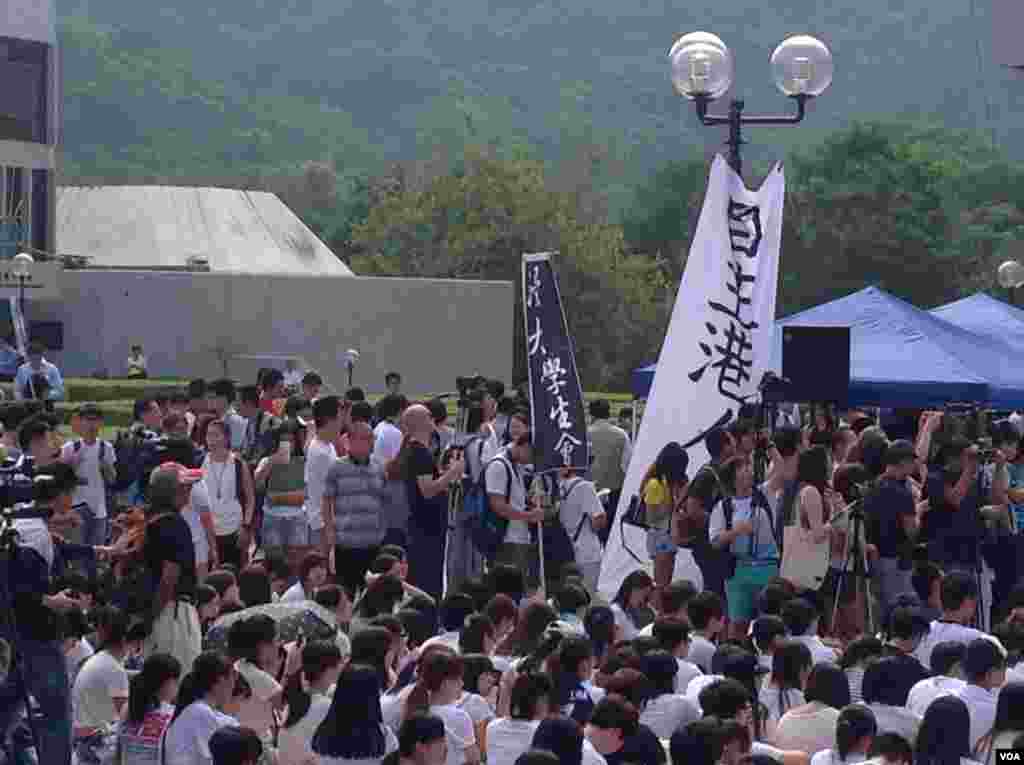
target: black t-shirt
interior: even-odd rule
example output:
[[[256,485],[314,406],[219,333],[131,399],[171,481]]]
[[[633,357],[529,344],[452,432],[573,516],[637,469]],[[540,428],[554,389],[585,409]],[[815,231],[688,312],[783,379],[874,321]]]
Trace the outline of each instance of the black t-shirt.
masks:
[[[420,490],[418,479],[425,476],[437,479],[440,475],[430,449],[416,442],[408,442],[403,449],[404,453],[401,457],[404,478],[407,484],[410,512],[409,526],[424,534],[437,535],[444,533],[447,521],[447,493],[445,492],[431,498],[424,497]]]
[[[903,526],[903,518],[916,514],[913,496],[905,481],[882,477],[876,487],[865,497],[864,506],[866,523],[867,541],[877,546],[880,558],[899,558],[909,556],[910,541]]]
[[[146,530],[146,538],[143,550],[143,559],[151,577],[154,588],[158,586],[162,573],[163,563],[168,561],[178,564],[181,569],[178,582],[177,594],[179,598],[194,598],[197,582],[195,550],[190,528],[180,513],[169,513],[149,523]]]
[[[641,724],[635,734],[626,738],[622,749],[605,757],[606,765],[664,765],[668,760],[664,749],[656,735],[645,725]]]
[[[931,471],[927,481],[927,490],[930,506],[925,518],[924,535],[928,543],[930,556],[937,562],[943,564],[975,565],[978,561],[978,546],[984,534],[984,527],[979,510],[986,503],[981,494],[979,479],[975,481],[958,508],[949,504],[945,497],[945,482],[941,471]]]

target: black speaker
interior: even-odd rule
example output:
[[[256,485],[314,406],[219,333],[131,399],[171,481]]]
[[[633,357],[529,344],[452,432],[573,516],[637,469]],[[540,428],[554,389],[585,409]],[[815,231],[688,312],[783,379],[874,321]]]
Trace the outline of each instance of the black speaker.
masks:
[[[849,327],[814,327],[795,326],[783,328],[782,365],[783,377],[788,378],[790,400],[798,402],[815,402],[845,404],[849,396],[851,340]]]

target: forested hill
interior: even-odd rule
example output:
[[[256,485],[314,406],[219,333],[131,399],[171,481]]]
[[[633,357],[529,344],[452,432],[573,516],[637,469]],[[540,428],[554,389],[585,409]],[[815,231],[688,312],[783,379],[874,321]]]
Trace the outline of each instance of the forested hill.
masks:
[[[665,54],[677,34],[699,28],[717,32],[736,55],[738,88],[752,110],[785,107],[770,81],[768,61],[773,46],[789,34],[807,32],[823,38],[835,52],[837,76],[832,90],[816,104],[807,128],[760,135],[751,151],[777,156],[797,142],[813,142],[856,119],[922,119],[947,126],[987,131],[1011,154],[1024,136],[1024,84],[1007,85],[1007,75],[977,51],[978,39],[987,44],[991,28],[984,0],[686,0],[625,3],[614,0],[223,0],[58,0],[64,66],[66,162],[72,174],[243,174],[289,167],[304,160],[332,159],[340,168],[368,167],[379,159],[408,159],[444,144],[455,147],[465,143],[538,146],[551,158],[568,137],[626,148],[636,168],[652,168],[706,137],[668,85]]]

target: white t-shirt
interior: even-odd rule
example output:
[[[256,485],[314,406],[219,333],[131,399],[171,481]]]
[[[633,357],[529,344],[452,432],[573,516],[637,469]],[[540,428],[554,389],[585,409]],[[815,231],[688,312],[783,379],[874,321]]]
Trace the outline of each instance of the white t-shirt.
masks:
[[[505,718],[500,718],[491,722],[487,727],[486,739],[487,743],[487,765],[513,765],[519,756],[530,749],[532,741],[540,722]]]
[[[223,727],[239,725],[235,718],[217,711],[204,701],[199,701],[188,706],[166,731],[164,739],[164,765],[212,765],[212,756],[209,749],[209,741],[214,732]]]
[[[580,565],[601,562],[602,552],[600,542],[589,518],[604,511],[592,482],[577,478],[571,478],[560,483],[560,497],[559,514],[560,520],[574,546],[575,562]],[[577,528],[580,532],[577,538]]]
[[[803,692],[798,689],[787,689],[781,693],[778,687],[767,683],[759,689],[759,701],[764,705],[768,712],[768,719],[774,723],[778,722],[783,714],[796,707],[806,704]]]
[[[305,476],[305,501],[304,508],[310,528],[315,531],[323,528],[322,505],[325,489],[326,479],[330,469],[338,459],[337,452],[333,443],[327,443],[317,439],[312,439],[306,451]]]
[[[690,649],[687,658],[705,673],[710,671],[712,659],[716,650],[716,645],[702,635],[694,633],[691,637]]]
[[[998,697],[998,691],[989,691],[979,686],[967,684],[957,695],[966,704],[970,714],[970,741],[972,751],[976,748],[980,740],[992,730],[995,721]]]
[[[313,755],[311,747],[312,739],[316,731],[328,714],[331,704],[331,699],[325,695],[312,694],[310,707],[302,718],[291,727],[281,727],[279,731],[278,756],[278,765],[308,765]]]
[[[414,686],[410,685],[393,694],[385,694],[381,696],[381,702],[382,722],[392,730],[396,732],[399,730],[402,720],[406,702]]]
[[[526,492],[521,473],[507,458],[506,452],[502,451],[485,467],[485,486],[489,495],[497,495],[504,499],[507,495],[511,510],[522,512],[526,511],[527,501]],[[511,544],[530,544],[531,539],[527,523],[523,521],[509,521],[504,541]],[[511,483],[508,481],[511,473]]]
[[[656,734],[659,739],[670,739],[673,734],[691,722],[700,718],[701,713],[694,702],[682,695],[674,694],[664,694],[649,701],[640,713],[640,722],[648,727]]]
[[[75,725],[83,728],[100,727],[111,724],[120,719],[113,702],[114,697],[127,700],[129,693],[129,682],[127,673],[123,666],[122,662],[106,651],[102,651],[87,660],[81,667],[76,678],[72,692]]]
[[[475,734],[472,720],[466,712],[454,705],[447,705],[435,706],[431,705],[429,713],[437,716],[444,722],[448,747],[446,765],[462,765],[466,762],[465,749],[476,745]]]
[[[838,752],[833,749],[826,749],[815,754],[811,758],[810,765],[852,765],[856,763],[863,763],[866,759],[866,754],[857,752],[853,753],[849,753],[845,760],[840,758]]]
[[[917,736],[921,723],[921,717],[904,708],[870,703],[869,708],[875,715],[878,734],[895,733],[906,739],[913,747],[916,743]]]
[[[478,694],[474,693],[464,692],[457,702],[455,706],[465,712],[470,718],[473,724],[476,725],[482,722],[487,722],[495,718],[495,711],[487,700]]]
[[[622,635],[622,640],[628,641],[636,638],[639,631],[633,620],[625,610],[619,604],[615,603],[610,606],[613,613],[616,625],[621,629]]]
[[[728,547],[740,560],[761,560],[778,559],[779,555],[772,527],[772,519],[763,507],[758,506],[756,516],[753,512],[753,496],[742,498],[737,497],[732,499],[733,511],[732,523],[733,527],[742,522],[751,522],[754,530],[752,534],[739,537]],[[722,502],[718,501],[709,516],[709,541],[714,542],[716,538],[726,530],[725,514]],[[761,488],[774,514],[772,498],[767,491],[767,485],[763,484]]]
[[[402,431],[389,421],[381,421],[374,430],[375,441],[373,451],[373,455],[383,461],[393,460],[400,452],[403,438]]]
[[[695,678],[704,674],[697,665],[685,659],[681,659],[677,658],[677,663],[679,667],[676,677],[675,686],[677,693],[685,694],[691,681]]]
[[[190,504],[182,509],[181,513],[190,529],[197,564],[204,564],[209,562],[209,541],[201,519],[201,512],[210,512],[210,508],[205,485],[200,481],[194,485],[191,492]]]
[[[694,703],[701,710],[699,699],[701,691],[715,682],[725,678],[721,675],[712,675],[708,674],[695,677],[688,685],[684,695]]]
[[[317,754],[316,765],[379,765],[387,755],[398,749],[398,742],[394,733],[386,726],[382,726],[385,736],[385,754],[379,757],[355,758],[351,758],[331,757]]]
[[[202,480],[205,486],[206,497],[212,513],[215,535],[220,536],[229,536],[239,531],[243,518],[243,508],[238,499],[238,491],[236,485],[236,470],[233,455],[224,462],[214,462],[208,455],[202,465],[204,476]]]
[[[75,642],[70,650],[65,652],[65,660],[69,681],[69,686],[73,688],[79,671],[84,661],[92,656],[95,652],[90,643],[84,638]]]
[[[976,639],[982,638],[990,640],[1000,647],[1005,655],[1005,650],[999,640],[993,636],[979,630],[963,625],[950,622],[936,620],[931,623],[929,632],[920,643],[914,654],[926,669],[930,669],[931,654],[935,647],[940,643],[949,641],[962,643],[966,645]]]
[[[912,687],[908,695],[907,708],[912,712],[923,717],[931,703],[937,698],[947,695],[956,695],[966,687],[966,682],[959,679],[942,676],[936,676],[919,681]]]
[[[240,704],[237,715],[240,726],[251,728],[262,735],[270,731],[274,723],[272,698],[283,689],[273,676],[245,660],[241,660],[235,663],[235,670],[244,678],[251,688],[252,695]]]
[[[90,445],[81,440],[75,440],[64,444],[61,451],[62,461],[74,464],[74,459],[79,461],[74,465],[77,478],[87,481],[87,485],[79,486],[73,494],[73,504],[87,503],[96,518],[107,518],[106,490],[101,471],[101,451],[103,464],[112,468],[117,463],[113,446],[108,442],[98,440]]]
[[[301,582],[297,582],[287,589],[281,597],[280,602],[300,602],[309,600],[305,592]]]
[[[801,751],[813,756],[817,752],[825,750],[835,745],[839,710],[816,702],[797,712],[791,710],[782,715],[774,732],[774,743],[784,750]]]

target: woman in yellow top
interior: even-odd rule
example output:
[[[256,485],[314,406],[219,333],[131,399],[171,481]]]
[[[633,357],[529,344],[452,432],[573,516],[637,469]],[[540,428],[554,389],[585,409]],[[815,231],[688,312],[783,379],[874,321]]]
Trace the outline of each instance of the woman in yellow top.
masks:
[[[677,549],[670,532],[671,520],[674,512],[683,506],[686,498],[688,483],[687,471],[689,459],[685,450],[677,442],[670,442],[662,450],[644,478],[641,492],[646,508],[646,519],[649,525],[647,540],[647,549],[654,562],[654,581],[659,589],[671,583]]]

